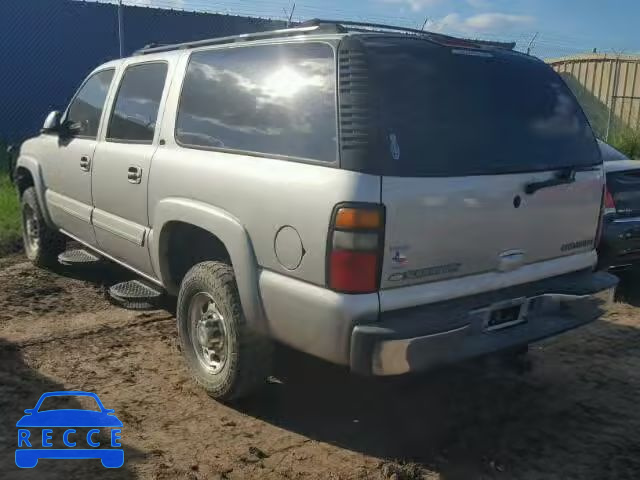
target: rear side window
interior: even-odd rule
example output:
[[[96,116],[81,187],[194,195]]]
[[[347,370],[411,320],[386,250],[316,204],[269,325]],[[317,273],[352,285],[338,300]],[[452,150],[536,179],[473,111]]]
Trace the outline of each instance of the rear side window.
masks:
[[[227,149],[332,162],[337,158],[337,137],[334,53],[329,44],[306,44],[270,45],[197,52],[191,56],[182,90],[176,126],[176,139],[181,145],[204,148]]]
[[[561,78],[548,65],[525,56],[505,51],[483,52],[446,47],[419,40],[396,39],[391,41],[374,40],[368,45],[372,60],[371,64],[380,103],[380,116],[384,162],[390,175],[407,176],[459,176],[537,171],[573,166],[592,166],[602,161],[591,129],[581,108]]]
[[[168,68],[166,63],[147,63],[128,67],[123,75],[116,99],[107,134],[107,139],[113,141],[143,143],[151,143],[153,139],[156,125],[159,108],[164,88]]]
[[[69,106],[66,117],[66,121],[77,125],[78,129],[74,136],[78,137],[96,139],[107,94],[114,75],[114,70],[110,69],[95,73],[87,79],[79,90]]]

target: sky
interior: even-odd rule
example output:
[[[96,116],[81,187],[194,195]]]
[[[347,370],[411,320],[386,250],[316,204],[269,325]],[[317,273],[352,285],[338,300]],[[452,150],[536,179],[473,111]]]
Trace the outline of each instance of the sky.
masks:
[[[640,53],[640,38],[638,26],[640,22],[640,0],[219,0],[123,0],[127,4],[132,4],[191,10],[203,10],[234,14],[266,17],[283,19],[295,3],[294,20],[314,18],[337,18],[394,24],[421,28],[425,21],[428,30],[479,38],[516,41],[519,49],[526,49],[530,42],[534,54],[547,57],[569,55],[580,52],[590,52],[595,48],[602,52],[628,53]]]

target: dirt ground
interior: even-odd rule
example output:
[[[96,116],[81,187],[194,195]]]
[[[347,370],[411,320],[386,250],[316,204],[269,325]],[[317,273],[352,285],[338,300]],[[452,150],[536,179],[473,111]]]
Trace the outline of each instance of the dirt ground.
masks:
[[[386,381],[350,377],[345,371],[282,348],[278,350],[276,381],[270,382],[260,396],[230,407],[211,400],[190,381],[177,345],[175,319],[169,311],[137,312],[116,308],[105,299],[105,288],[124,275],[112,266],[79,271],[61,269],[55,273],[34,269],[22,256],[14,255],[0,261],[0,478],[12,478],[269,479],[636,479],[640,478],[640,277],[626,276],[617,301],[604,319],[587,327],[533,347],[530,353],[532,368],[527,374],[500,365],[477,361],[417,378]],[[97,460],[41,460],[33,470],[17,470],[13,457],[17,434],[15,424],[25,408],[32,408],[42,393],[57,390],[92,390],[123,421],[124,468],[105,470]]]

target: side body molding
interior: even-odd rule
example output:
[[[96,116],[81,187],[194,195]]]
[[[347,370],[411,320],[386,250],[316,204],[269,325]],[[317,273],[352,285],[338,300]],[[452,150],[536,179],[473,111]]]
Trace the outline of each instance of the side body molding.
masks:
[[[45,221],[49,227],[58,229],[53,223],[45,199],[45,191],[46,189],[43,178],[42,169],[38,161],[31,157],[24,155],[20,155],[16,162],[15,169],[23,168],[26,169],[30,172],[34,182],[34,187],[36,192],[37,200]]]
[[[152,223],[153,229],[149,238],[149,244],[152,264],[162,283],[170,293],[177,294],[179,286],[172,282],[169,275],[168,254],[168,238],[165,229],[170,222],[183,222],[204,229],[217,237],[225,246],[229,253],[234,270],[243,312],[249,325],[256,330],[267,333],[268,329],[258,287],[258,277],[259,269],[249,234],[240,222],[228,212],[196,200],[177,197],[162,199],[154,208]],[[173,256],[180,253],[173,251]]]

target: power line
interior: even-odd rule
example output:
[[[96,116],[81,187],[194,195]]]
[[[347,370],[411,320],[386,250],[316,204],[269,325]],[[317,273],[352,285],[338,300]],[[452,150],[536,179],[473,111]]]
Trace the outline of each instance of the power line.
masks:
[[[227,0],[212,2],[205,0],[122,0],[123,5],[131,6],[236,15],[258,18],[268,18],[291,22],[317,17],[396,24],[402,26],[408,26],[419,29],[421,25],[428,28],[429,17],[423,25],[421,19],[402,16],[383,16],[370,13],[364,13],[358,8],[350,8],[344,4],[339,8],[328,8],[310,4],[305,0],[297,0],[294,8],[290,0],[254,0],[250,3],[238,0]],[[559,56],[590,51],[597,47],[600,52],[608,52],[607,48],[591,35],[569,35],[559,32],[554,32],[542,29],[538,32],[526,31],[517,31],[500,33],[490,32],[476,32],[446,27],[443,32],[458,36],[498,41],[515,41],[518,50],[540,55],[543,52],[554,52],[553,56]],[[120,0],[87,0],[102,3],[117,4]]]

